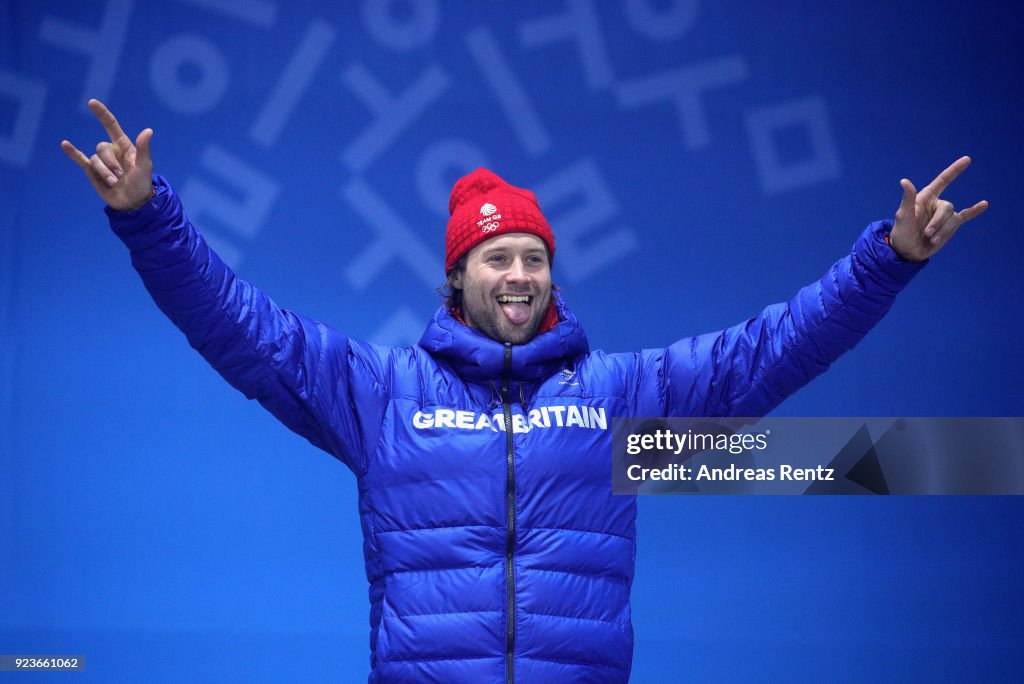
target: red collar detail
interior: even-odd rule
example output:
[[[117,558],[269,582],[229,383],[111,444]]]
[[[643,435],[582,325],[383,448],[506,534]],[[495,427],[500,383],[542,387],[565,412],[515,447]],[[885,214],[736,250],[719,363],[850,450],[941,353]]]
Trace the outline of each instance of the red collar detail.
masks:
[[[554,299],[549,302],[549,306],[545,315],[541,322],[538,330],[538,334],[547,332],[553,329],[558,324],[559,319]]]

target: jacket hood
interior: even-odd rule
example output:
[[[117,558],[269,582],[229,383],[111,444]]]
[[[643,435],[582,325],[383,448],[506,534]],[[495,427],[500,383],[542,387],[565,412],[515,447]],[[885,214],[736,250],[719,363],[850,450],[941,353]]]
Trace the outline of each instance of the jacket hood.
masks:
[[[450,364],[459,376],[472,381],[485,381],[499,378],[503,373],[505,346],[474,328],[457,321],[445,306],[438,309],[419,342],[419,346]],[[513,345],[511,379],[522,382],[537,381],[549,377],[563,367],[566,362],[588,352],[589,345],[579,321],[564,303],[559,292],[553,290],[552,294],[561,320],[550,331],[539,334],[525,344]]]

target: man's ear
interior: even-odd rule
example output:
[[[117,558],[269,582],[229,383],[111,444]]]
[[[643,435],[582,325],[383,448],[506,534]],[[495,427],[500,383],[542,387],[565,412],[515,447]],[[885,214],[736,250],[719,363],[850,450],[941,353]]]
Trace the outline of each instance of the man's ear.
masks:
[[[451,275],[449,281],[451,288],[460,290],[463,289],[463,279],[464,271],[456,269]]]

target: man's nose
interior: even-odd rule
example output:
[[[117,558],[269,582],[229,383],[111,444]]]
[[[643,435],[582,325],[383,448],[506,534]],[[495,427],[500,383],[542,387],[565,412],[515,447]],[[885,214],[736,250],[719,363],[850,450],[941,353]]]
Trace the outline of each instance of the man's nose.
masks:
[[[506,274],[507,279],[511,282],[525,282],[529,276],[522,259],[518,258],[514,258]]]

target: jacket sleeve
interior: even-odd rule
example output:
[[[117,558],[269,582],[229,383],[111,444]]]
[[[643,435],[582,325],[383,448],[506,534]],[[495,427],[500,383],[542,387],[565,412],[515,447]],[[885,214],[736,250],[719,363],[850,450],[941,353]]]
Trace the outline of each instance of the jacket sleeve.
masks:
[[[156,304],[186,336],[190,344],[231,384],[251,399],[255,398],[288,427],[345,463],[358,474],[363,472],[379,433],[386,398],[382,361],[388,350],[352,340],[330,327],[282,309],[258,289],[236,276],[208,245],[187,219],[180,200],[163,178],[154,175],[155,194],[151,201],[132,213],[105,208],[113,231],[130,249],[132,263]]]
[[[853,347],[889,310],[896,296],[925,263],[909,263],[894,253],[885,240],[893,225],[889,220],[870,224],[854,245],[850,254],[834,264],[818,281],[803,288],[788,302],[769,306],[753,319],[722,331],[680,340],[663,351],[647,356],[647,377],[657,379],[659,399],[667,416],[763,416],[823,371],[843,353]]]

